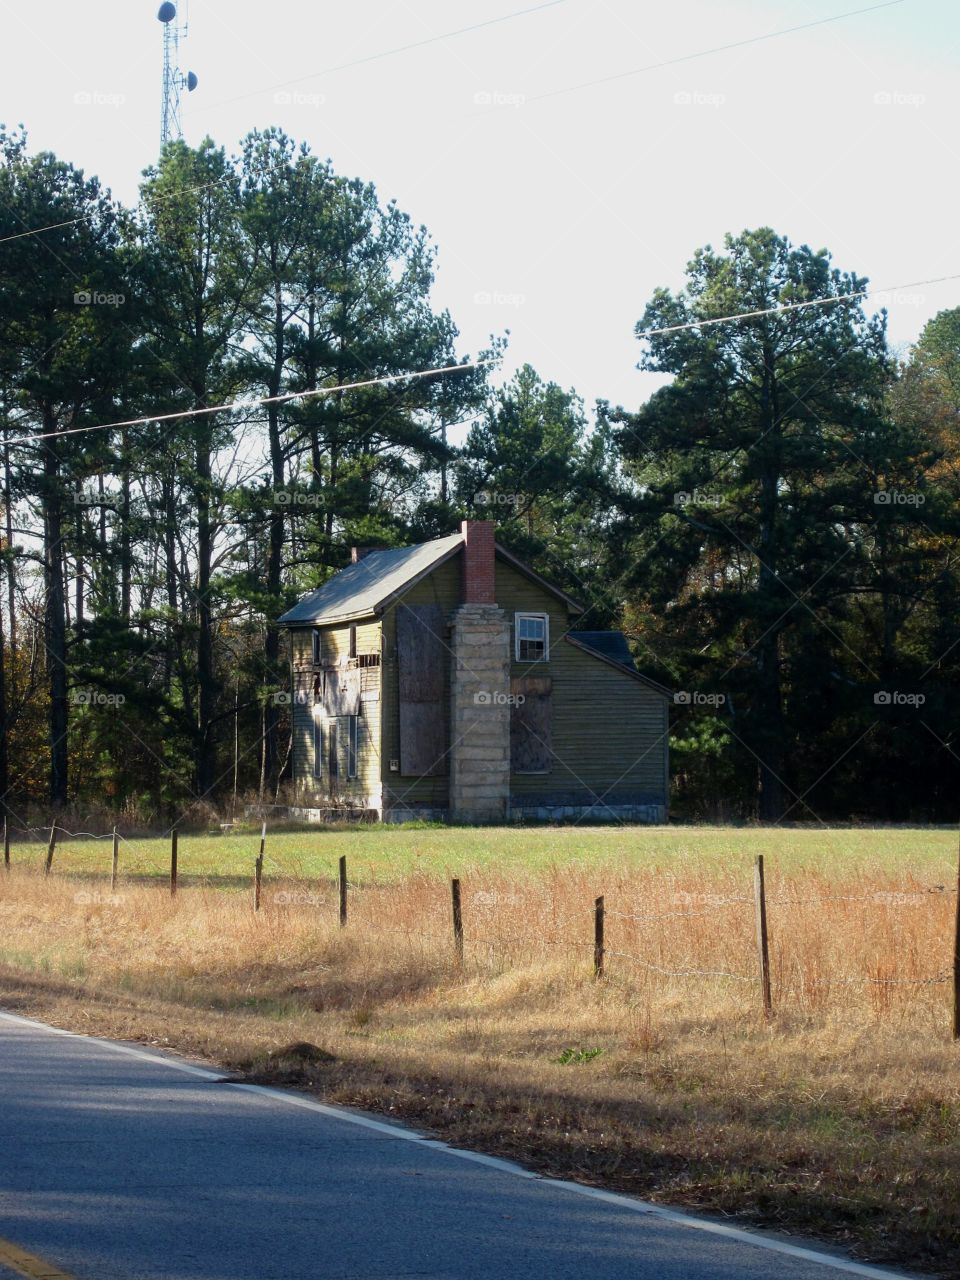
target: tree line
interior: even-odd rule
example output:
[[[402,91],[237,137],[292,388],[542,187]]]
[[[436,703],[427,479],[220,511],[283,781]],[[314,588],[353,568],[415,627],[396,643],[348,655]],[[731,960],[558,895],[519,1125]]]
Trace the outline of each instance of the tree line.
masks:
[[[464,516],[496,518],[499,538],[586,605],[585,628],[622,627],[642,670],[672,690],[674,812],[700,818],[954,820],[959,632],[957,601],[960,310],[940,312],[906,356],[890,351],[884,313],[869,315],[860,296],[866,279],[764,228],[697,251],[681,291],[657,290],[637,321],[640,366],[668,377],[638,410],[599,402],[589,416],[579,396],[524,366],[507,382],[491,372],[508,339],[492,334],[484,352],[461,353],[454,318],[430,302],[437,250],[427,231],[363,180],[345,178],[277,128],[252,132],[233,157],[213,142],[167,144],[130,209],[66,161],[29,150],[25,131],[0,129],[0,443],[3,471],[0,795],[9,813],[97,804],[149,820],[232,806],[235,796],[281,797],[290,762],[283,638],[274,621],[294,599],[348,563],[350,545],[396,545],[448,534]],[[745,311],[762,313],[726,324],[701,323]]]

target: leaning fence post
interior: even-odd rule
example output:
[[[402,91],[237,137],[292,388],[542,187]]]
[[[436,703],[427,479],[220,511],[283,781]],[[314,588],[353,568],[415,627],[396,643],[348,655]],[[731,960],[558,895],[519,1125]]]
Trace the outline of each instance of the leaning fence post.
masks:
[[[57,828],[54,821],[51,825],[45,867],[45,877],[50,874],[53,861],[56,843]]]
[[[171,830],[171,853],[170,876],[170,891],[171,897],[175,896],[177,891],[177,870],[178,848],[178,833],[175,827]]]
[[[757,940],[764,1014],[768,1020],[772,1017],[772,1003],[770,977],[769,952],[766,909],[763,855],[756,855],[754,882]]]
[[[461,967],[464,959],[464,942],[462,912],[461,887],[459,879],[454,878],[451,883],[452,899],[452,910],[454,941],[457,962]]]
[[[341,855],[339,859],[338,881],[339,895],[339,922],[341,929],[347,925],[347,860],[345,855]]]
[[[3,840],[4,862],[5,870],[9,872],[10,868],[10,845],[8,819],[4,816],[3,827]]]
[[[261,904],[261,897],[262,875],[264,855],[262,850],[258,855],[255,861],[254,903],[254,910],[259,912]]]
[[[605,910],[604,895],[596,897],[594,915],[594,974],[597,979],[602,978],[604,974],[605,946],[604,938],[605,922]]]
[[[117,826],[114,825],[112,835],[112,856],[111,879],[111,892],[115,891],[118,871],[119,845],[119,838]]]
[[[960,1040],[960,862],[958,862],[957,895],[955,921],[953,967],[954,1006],[953,1011],[953,1040]]]

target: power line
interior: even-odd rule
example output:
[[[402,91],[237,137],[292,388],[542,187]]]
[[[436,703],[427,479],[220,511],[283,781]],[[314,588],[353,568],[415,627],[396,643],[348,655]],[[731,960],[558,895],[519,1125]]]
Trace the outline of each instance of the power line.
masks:
[[[824,18],[680,56],[609,76],[564,87],[524,99],[528,103],[540,101],[676,65],[714,54],[752,45],[760,42],[904,3],[906,0],[885,0],[881,3]],[[547,0],[540,4],[476,24],[442,33],[345,63],[333,65],[310,74],[273,85],[211,105],[211,110],[246,98],[348,69],[531,14],[566,2],[566,0]],[[77,224],[96,215],[90,212],[77,218],[24,231],[0,238],[1,244]],[[213,182],[179,188],[159,198],[168,199],[186,192],[200,190],[226,180],[233,175],[229,174]]]
[[[527,104],[540,101],[633,77],[651,71],[666,68],[710,55],[749,46],[763,41],[825,25],[846,18],[866,14],[902,3],[906,0],[884,0],[881,3],[782,29],[654,63],[626,71],[560,88],[524,99]]]
[[[251,409],[267,404],[288,402],[380,385],[388,385],[398,381],[419,379],[436,374],[455,373],[497,363],[493,358],[454,365],[442,366],[425,370],[399,374],[347,384],[343,384],[300,392],[232,401],[213,406],[208,406],[158,415],[152,415],[104,424],[96,424],[59,431],[33,434],[4,441],[8,445],[20,445],[48,439],[56,439],[89,432],[123,428],[208,415],[228,410]]]
[[[883,289],[863,290],[827,297],[713,318],[704,319],[681,324],[645,330],[635,335],[639,339],[697,328],[703,328],[742,319],[789,312],[811,307],[824,306],[855,299],[868,297],[899,290],[935,284],[960,279],[960,274],[956,274],[893,286]]]
[[[203,110],[211,110],[264,93],[298,84],[340,71],[354,68],[380,59],[427,46],[440,41],[469,33],[547,9],[566,2],[566,0],[546,0],[546,2],[521,10],[432,36],[391,49],[372,54],[347,62],[330,66],[308,74],[212,104]]]
[[[544,10],[567,2],[567,0],[545,0],[547,2],[464,27],[445,32],[348,62],[331,66],[309,74],[247,93],[210,105],[208,111],[262,93],[266,93],[405,52]],[[95,210],[76,218],[0,237],[0,244],[79,224],[97,215]],[[157,198],[170,199],[179,194],[206,189],[232,178],[232,173],[211,182],[179,188]]]

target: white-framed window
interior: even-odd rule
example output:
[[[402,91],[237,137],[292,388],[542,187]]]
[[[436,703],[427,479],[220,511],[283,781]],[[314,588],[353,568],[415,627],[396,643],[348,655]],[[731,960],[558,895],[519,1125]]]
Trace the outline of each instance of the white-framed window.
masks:
[[[322,634],[319,628],[314,628],[312,632],[312,661],[314,665],[320,665],[322,658]]]
[[[313,778],[321,778],[323,774],[323,748],[324,744],[323,723],[321,717],[315,717],[313,724]]]
[[[549,658],[549,615],[545,613],[517,612],[515,616],[515,660],[521,662],[545,660]]]

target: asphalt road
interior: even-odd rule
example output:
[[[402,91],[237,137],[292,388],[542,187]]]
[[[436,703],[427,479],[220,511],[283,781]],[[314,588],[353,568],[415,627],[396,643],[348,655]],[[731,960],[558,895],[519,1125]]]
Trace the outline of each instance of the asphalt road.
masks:
[[[400,1280],[752,1280],[827,1280],[841,1273],[888,1278],[894,1273],[645,1204],[641,1201],[540,1178],[504,1162],[453,1149],[369,1116],[323,1106],[299,1094],[221,1083],[213,1072],[128,1045],[75,1036],[0,1013],[0,1277],[7,1277],[12,1246],[79,1280]],[[17,1271],[12,1274],[44,1275],[42,1267]]]

